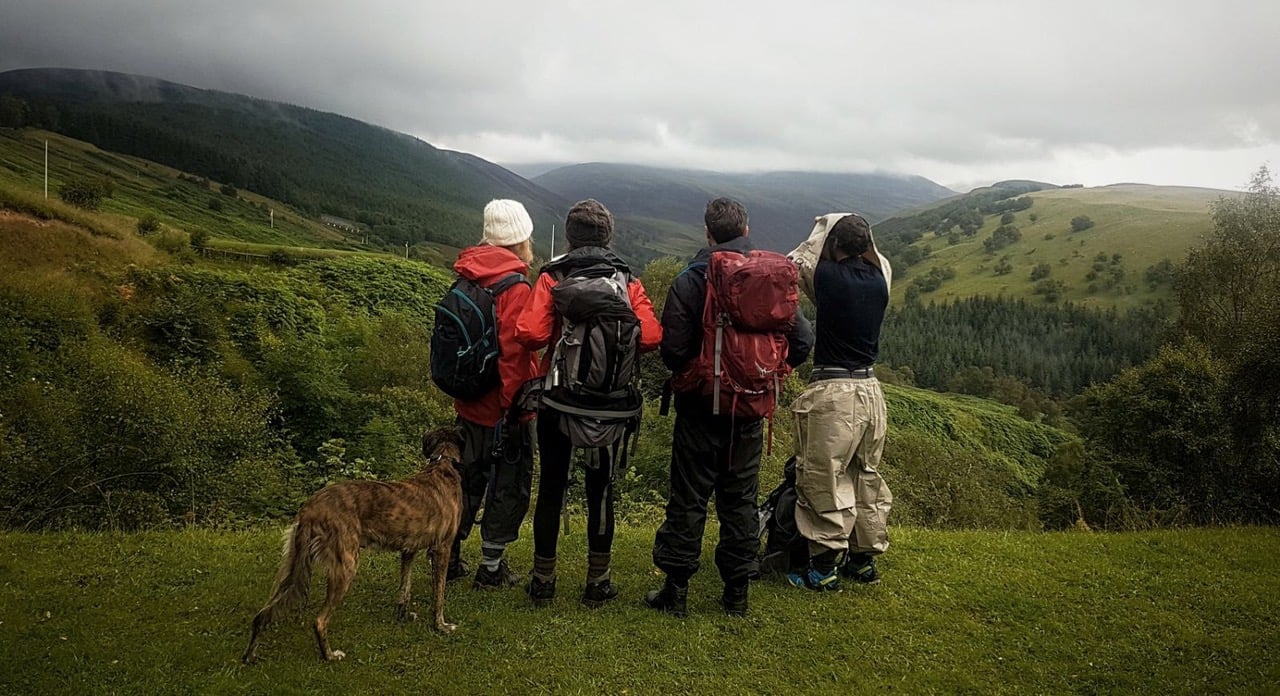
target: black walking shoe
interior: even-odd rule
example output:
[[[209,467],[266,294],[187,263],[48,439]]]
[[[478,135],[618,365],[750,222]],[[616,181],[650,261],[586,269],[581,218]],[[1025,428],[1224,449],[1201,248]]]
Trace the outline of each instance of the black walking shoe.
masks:
[[[446,581],[449,582],[462,578],[467,577],[470,573],[468,566],[459,556],[452,556],[447,566]]]
[[[600,581],[587,583],[581,600],[583,604],[590,608],[598,608],[617,597],[619,593],[618,587],[608,578]]]
[[[496,570],[489,570],[486,566],[482,565],[477,569],[473,583],[473,589],[503,589],[519,585],[520,578],[510,571],[506,558],[502,558]]]
[[[549,605],[554,599],[556,592],[556,581],[553,576],[550,580],[544,581],[539,579],[535,576],[531,576],[529,582],[525,585],[525,590],[533,604],[540,607]]]
[[[688,585],[678,586],[667,579],[660,590],[650,591],[645,598],[645,602],[650,608],[682,618],[687,616],[687,603]]]
[[[748,600],[749,582],[742,582],[725,585],[721,601],[725,613],[731,616],[744,617],[748,611]]]
[[[858,555],[851,555],[840,568],[840,573],[843,577],[851,579],[861,584],[868,585],[878,584],[881,579],[877,569],[874,556],[862,554]]]

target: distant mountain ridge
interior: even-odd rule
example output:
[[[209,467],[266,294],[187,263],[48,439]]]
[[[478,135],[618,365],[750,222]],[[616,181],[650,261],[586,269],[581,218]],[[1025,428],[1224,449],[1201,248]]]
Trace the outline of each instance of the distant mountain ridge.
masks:
[[[763,247],[788,250],[809,232],[814,217],[828,212],[857,211],[876,222],[903,208],[932,203],[957,193],[922,177],[877,173],[833,173],[785,171],[746,174],[607,163],[589,163],[558,168],[533,178],[533,182],[549,191],[572,199],[593,196],[605,201],[619,215],[668,220],[701,233],[703,213],[707,200],[724,195],[743,202],[750,216],[752,236]]]
[[[883,174],[832,174],[812,172],[727,173],[612,164],[563,165],[530,179],[474,155],[441,149],[409,135],[319,110],[123,73],[62,68],[13,70],[0,74],[0,92],[28,101],[34,124],[115,152],[147,159],[286,202],[311,216],[329,215],[366,224],[374,242],[391,248],[424,242],[455,248],[477,241],[483,205],[493,198],[513,198],[524,202],[535,221],[535,243],[547,252],[552,225],[563,241],[563,218],[573,201],[591,197],[604,201],[618,217],[617,249],[638,265],[658,255],[686,256],[703,244],[702,212],[708,199],[729,195],[746,203],[758,245],[786,250],[811,227],[813,216],[839,210],[856,210],[877,221],[900,209],[936,201],[955,193],[924,178]]]

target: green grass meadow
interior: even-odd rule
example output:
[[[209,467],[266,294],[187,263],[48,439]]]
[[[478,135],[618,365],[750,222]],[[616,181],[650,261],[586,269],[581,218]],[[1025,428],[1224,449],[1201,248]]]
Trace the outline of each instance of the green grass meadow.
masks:
[[[1186,187],[1160,187],[1137,184],[1120,184],[1095,188],[1055,189],[1028,194],[1035,201],[1032,208],[1016,213],[1015,223],[1022,235],[1021,240],[988,255],[982,244],[1000,224],[1000,215],[988,216],[976,235],[953,245],[931,233],[915,244],[931,246],[931,256],[908,270],[902,281],[894,285],[894,301],[901,301],[911,278],[921,277],[934,268],[952,267],[957,275],[935,291],[920,295],[923,302],[984,295],[1034,299],[1035,283],[1028,277],[1036,264],[1047,263],[1052,269],[1049,278],[1066,283],[1063,299],[1092,306],[1129,309],[1172,297],[1168,285],[1150,289],[1143,276],[1147,268],[1166,259],[1176,264],[1184,263],[1187,250],[1213,229],[1208,206],[1227,191]],[[1098,254],[1120,254],[1130,292],[1110,288],[1089,293],[1086,276]],[[1070,219],[1086,214],[1096,225],[1082,232],[1070,232]],[[994,266],[1006,255],[1014,270],[1005,275],[995,275]]]
[[[839,594],[816,595],[769,580],[753,586],[751,615],[744,619],[727,618],[717,607],[719,588],[709,550],[691,588],[689,617],[683,621],[654,613],[641,605],[642,593],[660,583],[649,562],[652,528],[621,527],[615,547],[615,577],[623,589],[618,601],[594,612],[577,603],[585,567],[581,518],[561,544],[560,595],[550,609],[533,609],[519,589],[478,593],[462,582],[449,586],[447,616],[461,626],[453,636],[437,635],[424,620],[404,625],[393,620],[397,559],[392,553],[366,553],[358,581],[331,625],[330,640],[348,659],[332,664],[319,663],[309,629],[310,613],[283,620],[266,633],[256,666],[239,664],[251,617],[266,597],[278,557],[279,533],[273,529],[232,532],[196,530],[126,534],[1,534],[0,539],[0,690],[6,693],[848,693],[1273,693],[1280,680],[1280,531],[1259,528],[1205,529],[1119,534],[943,532],[897,527],[879,587],[848,587]],[[511,551],[517,571],[529,569],[528,529]],[[427,565],[415,569],[417,611],[426,613]],[[312,592],[312,612],[322,593]],[[478,554],[473,538],[466,554]]]

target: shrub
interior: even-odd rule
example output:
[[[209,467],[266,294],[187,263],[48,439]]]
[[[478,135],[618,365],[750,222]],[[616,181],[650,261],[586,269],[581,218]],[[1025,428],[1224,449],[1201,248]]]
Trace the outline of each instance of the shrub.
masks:
[[[219,190],[222,195],[232,197],[236,197],[238,193],[236,187],[230,184],[224,184],[220,186]]]
[[[194,249],[203,249],[207,247],[210,236],[208,232],[203,230],[198,229],[192,231],[190,234],[190,246]]]
[[[224,209],[222,201],[215,197],[212,197],[208,199],[207,205],[208,209],[214,212],[220,212]]]
[[[137,223],[137,233],[142,236],[145,236],[159,231],[160,225],[158,218],[153,215],[148,215],[139,219]]]
[[[1030,280],[1034,282],[1046,278],[1051,274],[1052,270],[1051,266],[1047,263],[1038,263],[1032,270],[1030,274]]]
[[[107,179],[102,179],[91,181],[77,179],[66,182],[59,187],[59,198],[65,202],[80,208],[91,210],[95,210],[99,208],[103,199],[111,197],[115,186]]]
[[[1081,232],[1093,227],[1095,223],[1087,215],[1081,215],[1073,218],[1070,222],[1070,228],[1072,232]]]

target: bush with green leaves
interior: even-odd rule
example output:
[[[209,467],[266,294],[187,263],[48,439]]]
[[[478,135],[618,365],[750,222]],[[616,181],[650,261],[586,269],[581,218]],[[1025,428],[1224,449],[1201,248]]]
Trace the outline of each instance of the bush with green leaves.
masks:
[[[102,178],[94,180],[74,179],[61,185],[58,190],[58,195],[61,200],[74,206],[88,210],[97,210],[104,199],[111,197],[114,192],[114,185],[109,179]]]
[[[1081,232],[1092,228],[1095,224],[1089,216],[1085,215],[1078,215],[1080,216],[1073,217],[1070,222],[1070,228],[1071,232]]]
[[[146,215],[138,220],[136,228],[138,235],[145,236],[153,234],[160,230],[160,223],[158,218],[153,215]]]

